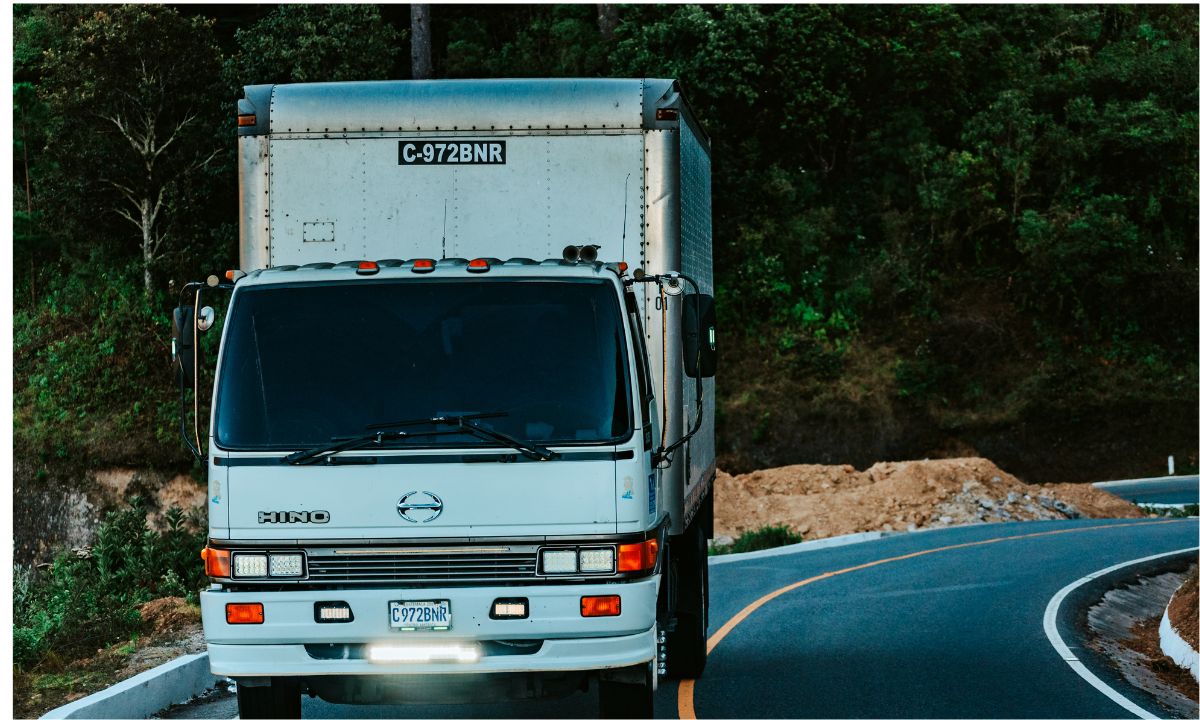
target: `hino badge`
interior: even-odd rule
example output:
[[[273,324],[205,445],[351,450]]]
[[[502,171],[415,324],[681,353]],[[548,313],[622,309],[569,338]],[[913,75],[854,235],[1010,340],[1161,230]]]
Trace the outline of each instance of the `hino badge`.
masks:
[[[199,433],[198,401],[180,415],[185,442],[208,463],[209,537],[203,557],[211,584],[200,596],[212,673],[235,678],[241,717],[299,716],[302,693],[341,703],[474,702],[592,692],[603,716],[651,716],[659,675],[696,679],[705,668],[708,600],[707,546],[713,513],[715,325],[712,283],[709,143],[673,80],[656,79],[561,79],[249,85],[238,105],[241,269],[186,287],[174,315],[176,370],[182,398],[200,384],[199,340],[218,320],[201,297],[231,290],[222,322],[207,439]]]

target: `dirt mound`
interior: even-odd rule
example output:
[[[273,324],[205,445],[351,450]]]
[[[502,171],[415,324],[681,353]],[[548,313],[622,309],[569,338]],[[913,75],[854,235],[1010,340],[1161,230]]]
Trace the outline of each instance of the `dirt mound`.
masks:
[[[974,523],[1024,520],[1108,517],[1135,518],[1143,515],[1135,505],[1091,486],[1059,483],[1043,485],[1026,484],[982,457],[879,463],[862,472],[850,466],[793,465],[734,476],[718,471],[716,486],[715,535],[729,538],[770,524],[786,524],[809,540],[873,530],[891,531]]]
[[[1169,606],[1170,623],[1184,640],[1194,649],[1200,649],[1198,637],[1200,630],[1198,599],[1198,571],[1194,568],[1179,590],[1175,594]]]
[[[182,597],[165,597],[149,601],[139,606],[139,611],[143,620],[152,630],[154,635],[165,635],[188,629],[200,621],[200,613],[199,608],[188,604]]]

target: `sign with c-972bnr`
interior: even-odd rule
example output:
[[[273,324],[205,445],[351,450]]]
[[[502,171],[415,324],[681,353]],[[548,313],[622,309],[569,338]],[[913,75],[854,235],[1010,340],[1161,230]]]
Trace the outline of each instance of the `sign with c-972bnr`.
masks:
[[[399,165],[506,165],[506,141],[427,140],[415,141],[400,140],[399,145]]]

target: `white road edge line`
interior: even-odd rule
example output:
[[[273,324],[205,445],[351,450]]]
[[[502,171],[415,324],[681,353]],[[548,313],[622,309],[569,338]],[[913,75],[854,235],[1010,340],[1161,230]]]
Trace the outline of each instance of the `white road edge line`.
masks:
[[[1083,664],[1073,653],[1057,631],[1057,619],[1059,608],[1066,597],[1074,590],[1092,580],[1125,567],[1173,555],[1199,551],[1200,546],[1188,548],[1157,554],[1113,565],[1085,576],[1059,590],[1047,606],[1043,616],[1043,630],[1056,651],[1079,676],[1126,710],[1145,720],[1158,720],[1157,716],[1146,711],[1101,680],[1087,668]]]

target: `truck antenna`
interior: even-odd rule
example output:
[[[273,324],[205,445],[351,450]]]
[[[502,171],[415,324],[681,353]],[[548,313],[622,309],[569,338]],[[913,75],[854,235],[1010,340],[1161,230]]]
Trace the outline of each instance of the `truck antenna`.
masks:
[[[446,260],[446,228],[448,209],[448,199],[444,199],[443,233],[442,238],[442,248],[441,259]]]

